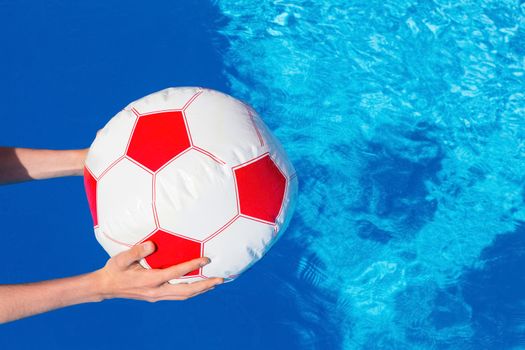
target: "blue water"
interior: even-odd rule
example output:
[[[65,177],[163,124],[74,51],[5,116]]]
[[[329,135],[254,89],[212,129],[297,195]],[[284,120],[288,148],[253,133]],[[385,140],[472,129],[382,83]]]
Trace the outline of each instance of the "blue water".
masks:
[[[284,143],[302,179],[297,214],[286,239],[301,243],[305,250],[294,263],[295,277],[326,296],[300,300],[300,313],[315,324],[305,329],[300,319],[292,321],[303,332],[301,340],[315,348],[327,348],[318,335],[332,334],[339,349],[488,349],[525,348],[525,278],[521,272],[525,263],[525,210],[524,199],[525,171],[525,3],[514,1],[300,1],[259,2],[238,0],[221,0],[220,8],[231,20],[222,30],[232,45],[225,57],[232,92],[255,104]],[[304,287],[292,284],[300,296]],[[311,310],[325,310],[323,315]]]
[[[76,306],[11,323],[0,328],[0,349],[180,349],[525,349],[525,147],[525,6],[516,1],[282,1],[222,0],[211,2],[101,2],[0,2],[0,66],[1,144],[62,149],[87,147],[100,127],[131,100],[168,86],[197,85],[220,89],[253,104],[285,146],[300,176],[300,194],[296,213],[285,235],[263,260],[235,282],[188,301],[151,304],[122,300]],[[16,283],[73,275],[97,269],[108,259],[95,240],[80,178],[66,178],[0,187],[3,253],[0,283]]]

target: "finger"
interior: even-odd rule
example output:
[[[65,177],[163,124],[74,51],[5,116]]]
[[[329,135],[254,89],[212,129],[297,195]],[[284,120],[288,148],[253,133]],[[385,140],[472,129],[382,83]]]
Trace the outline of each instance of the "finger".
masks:
[[[198,295],[203,294],[216,288],[212,287],[205,290],[186,296],[178,295],[174,295],[170,294],[161,296],[159,297],[153,298],[154,301],[169,301],[176,300],[180,301],[192,298]]]
[[[196,294],[201,293],[211,288],[213,288],[217,285],[222,283],[222,279],[216,278],[212,278],[214,279],[209,279],[202,281],[192,283],[188,285],[185,291],[185,296],[189,296],[190,297]]]
[[[215,287],[211,287],[211,288],[206,289],[202,291],[198,292],[183,298],[184,299],[192,298],[198,296],[198,295],[206,293],[214,289],[215,289]]]
[[[208,289],[194,294],[189,297],[192,298],[198,295],[206,293],[216,288],[214,287],[212,287]]]
[[[195,296],[206,292],[215,289],[216,286],[221,284],[224,283],[224,279],[220,278],[214,278],[213,281],[213,283],[211,287],[203,290],[198,291],[191,295],[191,297],[193,297]]]
[[[163,282],[169,281],[169,280],[178,278],[185,275],[190,272],[198,269],[204,266],[210,262],[210,259],[206,257],[202,258],[195,259],[182,263],[163,269],[157,270],[159,275]]]
[[[219,279],[215,278],[213,279],[208,279],[201,281],[185,284],[177,284],[173,285],[169,284],[163,285],[161,288],[164,294],[167,295],[190,296],[194,294],[208,289],[215,286],[221,282]]]
[[[121,266],[129,266],[143,258],[149,255],[155,251],[155,247],[154,243],[150,241],[147,241],[140,244],[134,246],[128,250],[121,253],[117,256],[117,260]]]
[[[203,281],[195,282],[187,284],[179,284],[175,285],[167,284],[160,287],[161,291],[162,299],[169,300],[192,297],[196,295],[201,294],[213,288],[218,284],[222,283],[222,278],[212,278]]]

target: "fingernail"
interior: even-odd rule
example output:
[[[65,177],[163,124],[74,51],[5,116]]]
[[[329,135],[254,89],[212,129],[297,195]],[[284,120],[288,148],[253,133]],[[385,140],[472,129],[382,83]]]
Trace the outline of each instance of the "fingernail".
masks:
[[[155,247],[153,242],[149,241],[143,243],[143,248],[145,252],[148,252],[153,250],[154,248]]]
[[[206,257],[205,259],[206,259],[205,261],[201,262],[200,267],[201,265],[201,267],[206,265],[210,263],[211,261],[212,260]]]

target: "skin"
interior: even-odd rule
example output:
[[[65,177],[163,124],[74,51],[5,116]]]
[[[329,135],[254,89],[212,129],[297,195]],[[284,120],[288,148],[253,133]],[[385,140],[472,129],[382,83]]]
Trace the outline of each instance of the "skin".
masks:
[[[163,269],[144,269],[138,262],[155,251],[155,245],[151,242],[145,242],[110,258],[102,269],[76,276],[39,282],[13,285],[0,285],[0,324],[56,309],[82,303],[97,302],[114,298],[126,298],[154,302],[162,300],[185,300],[210,290],[225,281],[221,278],[212,278],[194,283],[171,285],[168,281],[182,276],[210,262],[207,257],[199,258]],[[45,179],[66,176],[82,176],[87,149],[73,150],[48,150],[7,147],[0,147],[0,184],[8,184],[37,179]]]

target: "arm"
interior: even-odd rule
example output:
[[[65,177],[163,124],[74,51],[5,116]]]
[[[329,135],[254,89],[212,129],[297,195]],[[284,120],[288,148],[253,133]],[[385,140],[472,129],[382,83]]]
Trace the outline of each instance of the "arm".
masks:
[[[82,175],[83,163],[87,153],[87,149],[69,150],[53,150],[24,148],[6,147],[0,147],[0,184],[12,183],[36,179],[44,179],[65,176]]]
[[[63,307],[88,302],[96,302],[112,298],[127,298],[143,300],[152,302],[160,300],[183,300],[197,295],[211,289],[216,285],[223,282],[223,278],[213,278],[189,284],[172,285],[166,282],[196,269],[204,263],[209,262],[208,258],[196,259],[164,269],[147,270],[141,267],[138,261],[155,251],[154,243],[148,242],[136,246],[111,258],[102,269],[89,273],[72,277],[40,282],[14,285],[0,285],[0,323],[6,322]],[[84,162],[88,149],[70,150],[44,150],[8,147],[0,147],[0,184],[73,175],[82,175]]]
[[[8,322],[21,318],[63,307],[88,302],[97,302],[112,298],[127,298],[143,300],[151,302],[162,300],[184,300],[213,289],[215,285],[223,282],[223,278],[213,278],[189,284],[170,285],[167,281],[180,277],[210,262],[208,258],[202,258],[196,259],[164,269],[148,270],[141,267],[138,261],[152,253],[156,249],[151,241],[136,246],[111,258],[103,268],[94,272],[78,276],[41,282],[15,285],[0,285],[0,323]]]

